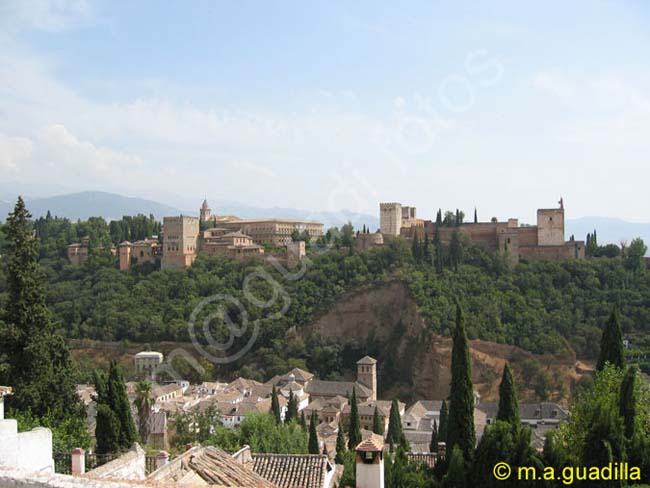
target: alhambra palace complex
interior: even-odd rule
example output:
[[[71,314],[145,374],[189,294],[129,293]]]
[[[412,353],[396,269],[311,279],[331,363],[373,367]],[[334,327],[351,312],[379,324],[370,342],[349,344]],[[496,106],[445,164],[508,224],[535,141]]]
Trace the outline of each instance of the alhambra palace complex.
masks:
[[[456,229],[471,241],[491,252],[500,252],[505,254],[513,265],[522,260],[540,260],[585,259],[585,241],[565,240],[565,221],[563,200],[561,198],[559,208],[537,209],[537,225],[519,225],[518,219],[510,218],[504,222],[499,222],[494,219],[489,222],[462,223],[456,226],[439,226],[435,221],[418,219],[415,207],[403,206],[399,203],[380,203],[380,233],[384,236],[400,236],[410,239],[416,237],[421,240],[426,238],[433,239],[437,233],[442,244],[449,244]]]
[[[119,257],[120,269],[127,269],[136,264],[160,261],[161,269],[182,269],[192,265],[200,251],[210,255],[223,255],[239,261],[265,254],[264,243],[277,248],[285,248],[285,254],[273,254],[291,268],[305,256],[305,241],[292,242],[292,234],[308,235],[311,241],[323,236],[323,224],[317,221],[285,219],[243,219],[233,216],[214,215],[205,199],[200,209],[200,217],[181,216],[163,217],[163,240],[148,239],[132,242],[126,241],[119,244],[115,250]],[[458,232],[474,243],[491,252],[504,254],[512,265],[522,260],[544,260],[583,259],[585,255],[584,241],[565,240],[565,221],[563,200],[559,200],[559,208],[537,209],[537,225],[519,225],[518,219],[510,217],[507,221],[473,222],[449,226],[437,225],[435,221],[416,218],[416,208],[394,203],[379,203],[380,229],[374,233],[361,233],[357,235],[356,247],[362,250],[381,245],[398,236],[411,240],[438,237],[443,244],[449,244],[454,233]],[[68,258],[72,264],[82,264],[88,259],[88,239],[68,246]]]

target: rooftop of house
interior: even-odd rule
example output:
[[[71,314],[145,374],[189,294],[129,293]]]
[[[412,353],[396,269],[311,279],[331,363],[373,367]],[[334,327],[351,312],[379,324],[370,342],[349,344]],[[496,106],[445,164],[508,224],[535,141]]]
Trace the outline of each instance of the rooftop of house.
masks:
[[[152,473],[146,481],[158,481],[186,486],[219,486],[237,488],[278,488],[278,486],[259,475],[252,468],[234,460],[232,456],[221,450],[213,447],[194,447]]]
[[[314,378],[314,374],[296,367],[294,368],[284,375],[280,377],[283,380],[288,381],[293,374],[293,380],[295,381],[304,383]]]
[[[377,364],[377,360],[369,356],[366,356],[364,357],[358,361],[357,360],[357,365],[372,365]]]
[[[240,377],[228,384],[227,388],[229,389],[234,388],[243,391],[245,390],[250,391],[254,387],[262,386],[263,384],[257,381]]]
[[[158,359],[162,360],[163,356],[163,354],[159,352],[153,351],[142,351],[133,356],[137,359],[142,359],[147,358]]]
[[[320,488],[324,486],[327,476],[334,468],[325,455],[303,455],[281,454],[253,454],[253,470],[258,474],[281,488]]]
[[[0,386],[0,398],[5,397],[3,396],[11,395],[13,391],[12,387],[4,386]]]
[[[171,383],[161,386],[157,386],[152,389],[152,397],[157,398],[183,389],[182,386],[175,383]]]
[[[519,412],[522,421],[555,420],[562,420],[568,418],[568,412],[558,404],[551,402],[542,402],[540,403],[523,403],[519,404]],[[486,418],[491,419],[496,418],[498,411],[498,403],[494,402],[481,402],[476,408],[486,413]]]
[[[367,398],[372,395],[372,391],[364,385],[358,382],[333,381],[317,380],[311,380],[306,386],[306,392],[313,396],[322,396],[326,397],[339,395],[345,397],[352,394],[353,388],[356,392],[357,397],[363,398]]]
[[[391,405],[392,401],[380,400],[375,401],[370,401],[358,404],[358,411],[359,415],[364,416],[370,416],[374,415],[375,406],[377,408],[379,415],[384,416],[388,416],[390,413]],[[351,410],[351,406],[346,404],[343,410],[343,414],[349,414]],[[404,411],[405,404],[402,402],[397,402],[401,413]]]

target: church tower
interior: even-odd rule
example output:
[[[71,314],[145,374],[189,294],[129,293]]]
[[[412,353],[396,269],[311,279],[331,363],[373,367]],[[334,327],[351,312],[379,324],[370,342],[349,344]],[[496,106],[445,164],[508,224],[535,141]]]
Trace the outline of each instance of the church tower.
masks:
[[[211,218],[211,210],[208,205],[207,199],[204,199],[200,211],[200,221],[202,222],[206,222],[210,220]]]
[[[357,381],[372,390],[372,394],[369,400],[377,400],[377,360],[369,356],[366,356],[357,362]]]

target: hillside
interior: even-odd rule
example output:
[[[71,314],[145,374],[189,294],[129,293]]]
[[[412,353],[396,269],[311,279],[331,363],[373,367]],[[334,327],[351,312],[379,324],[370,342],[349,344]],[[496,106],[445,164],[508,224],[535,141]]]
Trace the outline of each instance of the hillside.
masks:
[[[406,401],[446,397],[449,392],[452,339],[429,332],[406,283],[397,279],[387,283],[373,286],[347,293],[302,329],[298,340],[334,340],[351,354],[352,360],[342,372],[342,376],[350,379],[354,378],[354,350],[368,352],[379,360],[379,382],[380,396],[387,398],[398,397]],[[473,382],[483,401],[493,401],[498,398],[498,386],[502,369],[506,360],[510,363],[519,384],[518,388],[522,399],[535,401],[538,397],[533,386],[538,379],[535,375],[544,375],[548,380],[549,399],[565,403],[586,368],[568,349],[561,355],[536,355],[513,346],[480,340],[471,340],[470,347],[473,370]],[[70,340],[74,358],[81,364],[87,365],[89,371],[98,365],[106,365],[113,359],[120,361],[128,377],[133,371],[132,357],[143,348],[144,344],[104,341]],[[191,343],[173,342],[151,342],[146,345],[167,355],[181,349],[199,361],[203,358]],[[252,355],[246,362],[251,367],[255,367],[256,361]],[[221,380],[233,377],[224,371]],[[265,376],[257,377],[262,380],[269,379]]]
[[[452,342],[450,338],[431,333],[422,317],[406,283],[396,280],[383,285],[348,293],[329,309],[318,316],[303,331],[303,336],[316,335],[345,342],[353,349],[357,347],[362,350],[368,347],[379,361],[379,382],[382,396],[388,398],[396,396],[409,400],[446,397],[449,391]],[[550,355],[536,355],[514,346],[479,340],[474,340],[469,344],[473,367],[473,381],[476,389],[484,400],[493,401],[498,397],[498,386],[505,361],[509,361],[520,384],[519,389],[522,398],[533,400],[536,392],[524,377],[531,374],[528,368],[539,368],[535,374],[545,374],[549,381],[550,398],[560,401],[565,400],[581,376],[582,364],[577,362],[573,353],[568,347],[562,354]],[[564,396],[557,393],[561,390],[565,391]]]

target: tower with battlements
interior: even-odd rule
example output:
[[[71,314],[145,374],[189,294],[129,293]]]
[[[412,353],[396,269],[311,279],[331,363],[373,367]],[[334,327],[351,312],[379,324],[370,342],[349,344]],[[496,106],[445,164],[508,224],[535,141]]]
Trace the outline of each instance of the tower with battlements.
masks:
[[[176,217],[165,217],[163,221],[163,256],[161,264],[161,269],[182,269],[191,266],[196,258],[197,252],[199,232],[199,219],[195,217],[181,216]]]

